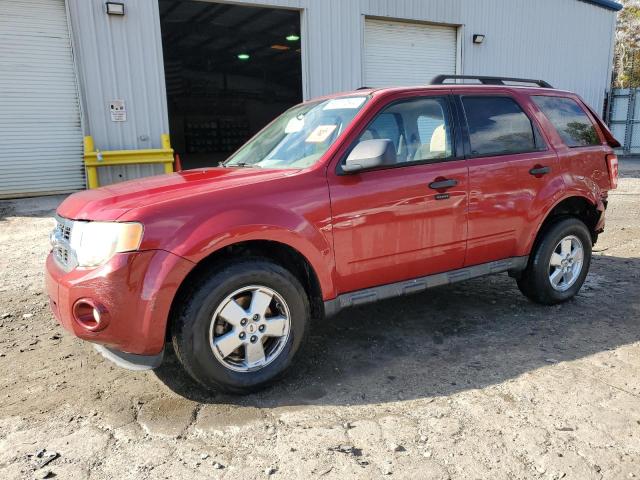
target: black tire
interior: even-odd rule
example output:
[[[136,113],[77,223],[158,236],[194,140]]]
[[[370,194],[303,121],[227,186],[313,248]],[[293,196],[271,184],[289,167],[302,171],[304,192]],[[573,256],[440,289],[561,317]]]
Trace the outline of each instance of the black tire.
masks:
[[[567,301],[576,295],[582,286],[589,270],[592,251],[592,238],[588,228],[582,221],[576,218],[571,217],[561,219],[547,226],[540,234],[525,270],[517,281],[520,291],[532,301],[546,305],[552,305]],[[575,282],[565,292],[554,289],[549,278],[551,256],[559,242],[564,238],[571,235],[577,237],[582,244],[584,254],[582,268]]]
[[[218,390],[242,394],[254,392],[267,386],[283,374],[290,365],[306,337],[310,320],[310,305],[306,292],[296,277],[287,270],[268,260],[260,258],[249,258],[219,266],[214,272],[195,281],[189,292],[185,294],[174,316],[171,332],[173,347],[180,362],[188,374],[207,389]],[[267,365],[258,370],[243,372],[235,371],[227,367],[217,359],[212,350],[209,339],[212,318],[218,307],[231,293],[250,285],[259,285],[267,287],[277,292],[287,304],[290,314],[289,335],[279,354]]]

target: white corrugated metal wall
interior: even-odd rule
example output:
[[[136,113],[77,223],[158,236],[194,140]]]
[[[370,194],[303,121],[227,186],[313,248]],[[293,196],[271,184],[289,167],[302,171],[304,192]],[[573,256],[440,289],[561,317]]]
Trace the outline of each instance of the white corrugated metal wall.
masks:
[[[616,17],[615,12],[595,5],[576,0],[515,0],[508,2],[501,0],[472,1],[465,13],[469,20],[465,29],[465,41],[466,49],[464,61],[465,73],[490,75],[495,73],[532,78],[540,77],[551,83],[554,87],[578,92],[597,112],[602,113],[605,91],[610,87]],[[487,33],[485,44],[474,47],[471,39],[472,33]]]
[[[301,8],[304,12],[307,42],[304,51],[308,58],[308,92],[311,97],[342,90],[348,90],[363,85],[363,57],[364,17],[374,17],[445,24],[461,27],[462,54],[461,73],[467,74],[542,77],[557,87],[578,92],[600,112],[611,75],[616,15],[614,11],[577,0],[428,0],[241,0],[233,3]],[[471,41],[474,33],[486,34],[485,44],[475,46]]]
[[[576,0],[378,0],[233,0],[234,4],[301,9],[304,82],[304,98],[356,88],[364,84],[364,55],[363,51],[365,18],[372,17],[434,23],[458,27],[461,54],[458,73],[531,77],[541,77],[557,87],[579,92],[597,111],[601,110],[611,71],[615,12],[592,4]],[[69,0],[72,16],[72,25],[76,43],[88,132],[94,136],[97,148],[108,149],[125,148],[129,149],[158,147],[160,134],[167,131],[167,112],[158,6],[157,2],[150,0],[126,0],[126,17],[110,17],[104,14],[104,0]],[[112,99],[125,99],[129,121],[122,123],[110,122],[107,104]],[[149,173],[150,167],[129,167],[128,177]],[[471,38],[475,32],[487,35],[483,45],[474,45]],[[103,180],[117,179],[117,174]]]
[[[69,31],[64,0],[2,0],[0,19],[0,198],[28,195],[73,191],[84,187],[84,174],[82,164],[82,133],[80,121],[80,106]]]
[[[168,119],[158,7],[157,0],[126,0],[126,15],[122,17],[106,15],[104,0],[68,0],[70,9],[75,50],[81,85],[85,122],[85,134],[93,136],[96,148],[105,150],[161,148],[160,134],[168,132]],[[109,184],[124,179],[129,179],[164,172],[161,165],[104,167],[98,169],[100,185]],[[115,99],[124,100],[127,114],[127,122],[113,122],[110,117],[109,102]]]

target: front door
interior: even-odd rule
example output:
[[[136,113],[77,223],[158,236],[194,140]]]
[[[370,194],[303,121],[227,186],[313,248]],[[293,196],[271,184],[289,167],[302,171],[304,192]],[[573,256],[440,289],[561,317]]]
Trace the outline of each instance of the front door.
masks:
[[[367,126],[352,147],[360,141],[379,138],[392,140],[397,156],[396,164],[388,168],[348,175],[330,171],[329,180],[338,289],[342,293],[460,268],[464,265],[467,227],[467,189],[468,173],[465,160],[457,158],[453,145],[453,127],[448,97],[443,95],[400,99],[385,106]]]

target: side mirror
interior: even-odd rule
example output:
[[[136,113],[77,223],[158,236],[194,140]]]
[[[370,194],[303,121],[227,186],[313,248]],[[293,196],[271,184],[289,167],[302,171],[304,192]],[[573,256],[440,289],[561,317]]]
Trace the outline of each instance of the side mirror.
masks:
[[[354,173],[365,170],[394,165],[397,161],[397,156],[392,141],[388,139],[372,139],[359,142],[348,156],[342,169],[345,173]]]

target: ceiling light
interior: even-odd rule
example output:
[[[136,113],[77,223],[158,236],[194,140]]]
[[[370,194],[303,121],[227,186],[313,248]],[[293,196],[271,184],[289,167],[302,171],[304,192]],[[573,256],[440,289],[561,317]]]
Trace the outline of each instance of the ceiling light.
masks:
[[[279,44],[278,44],[271,45],[271,49],[282,51],[288,50],[291,48],[288,46]]]
[[[286,37],[286,39],[287,41],[294,42],[299,40],[300,38],[300,36],[296,34],[291,34]]]
[[[250,59],[250,55],[246,53],[240,53],[242,54],[238,54],[237,57],[239,59],[245,61]]]

